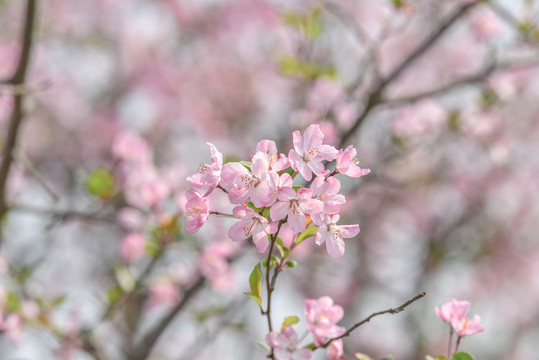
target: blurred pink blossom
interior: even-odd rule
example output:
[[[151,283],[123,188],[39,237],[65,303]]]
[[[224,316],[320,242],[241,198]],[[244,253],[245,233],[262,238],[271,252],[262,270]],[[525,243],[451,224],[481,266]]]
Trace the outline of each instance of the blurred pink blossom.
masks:
[[[454,299],[448,299],[442,304],[441,308],[436,307],[435,311],[438,317],[440,317],[443,321],[448,322],[459,337],[476,334],[485,330],[480,324],[480,318],[477,314],[471,320],[466,316],[469,309],[470,303],[467,301],[461,301]]]
[[[345,359],[344,356],[343,343],[342,339],[338,339],[331,342],[328,347],[327,350],[328,359],[331,360],[336,360]]]
[[[152,156],[152,152],[147,142],[137,133],[129,130],[125,130],[120,132],[114,137],[112,150],[113,154],[117,159],[134,163],[149,162]]]
[[[150,286],[150,293],[147,305],[149,309],[150,308],[161,306],[173,307],[173,306],[177,305],[180,300],[180,296],[178,287],[171,279],[167,278],[161,278],[154,281]]]
[[[145,240],[143,235],[139,233],[129,233],[123,237],[120,247],[120,252],[121,256],[124,261],[129,263],[139,259],[143,257],[146,253],[145,248]]]
[[[305,299],[305,313],[307,328],[315,336],[315,345],[320,346],[329,338],[340,336],[345,332],[346,329],[336,324],[343,318],[344,312],[342,307],[338,305],[334,305],[333,299],[328,296],[324,296],[317,299]]]

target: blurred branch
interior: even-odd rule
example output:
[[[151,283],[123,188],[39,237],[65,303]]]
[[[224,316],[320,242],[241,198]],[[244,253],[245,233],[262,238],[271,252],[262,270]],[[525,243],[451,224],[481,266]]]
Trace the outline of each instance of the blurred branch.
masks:
[[[0,95],[24,95],[33,93],[45,90],[51,86],[51,82],[45,81],[41,82],[33,86],[30,86],[26,84],[21,83],[17,84],[12,83],[12,79],[6,83],[0,83]]]
[[[478,73],[457,79],[443,86],[414,94],[392,99],[381,99],[380,103],[392,105],[398,105],[406,103],[412,103],[421,100],[425,98],[444,94],[453,90],[459,87],[479,83],[485,80],[494,73],[500,71],[510,71],[525,68],[539,66],[539,59],[532,60],[515,62],[510,62],[499,64],[491,64]]]
[[[131,360],[143,360],[147,358],[159,338],[176,316],[185,306],[192,297],[202,288],[205,283],[205,278],[201,276],[191,287],[184,292],[182,301],[177,304],[153,329],[149,331],[131,353],[128,358]]]
[[[427,294],[425,292],[421,292],[401,305],[395,308],[391,308],[383,311],[376,312],[372,314],[366,318],[355,324],[346,331],[346,332],[339,336],[328,340],[323,344],[318,347],[324,348],[328,347],[331,342],[349,336],[356,329],[362,325],[368,322],[373,318],[380,315],[387,314],[397,314],[403,311],[410,305],[423,297]]]
[[[66,220],[70,218],[78,218],[86,220],[98,221],[102,222],[111,223],[117,223],[113,217],[104,217],[100,216],[96,213],[89,213],[72,210],[59,210],[43,208],[30,205],[17,204],[19,205],[13,205],[8,207],[9,210],[28,212],[44,215],[51,216],[60,220],[61,221]]]
[[[0,217],[4,216],[8,209],[6,202],[6,186],[8,177],[12,163],[12,152],[16,145],[18,133],[23,119],[23,112],[22,108],[23,102],[23,94],[14,94],[14,103],[10,121],[2,155],[2,162],[0,166]],[[15,86],[23,85],[25,81],[29,64],[35,23],[36,11],[36,0],[28,0],[27,2],[25,22],[22,37],[21,52],[18,64],[15,72],[7,84]]]
[[[446,20],[432,33],[408,56],[386,77],[379,80],[368,96],[363,111],[360,113],[355,122],[345,133],[341,135],[339,146],[340,147],[349,140],[372,110],[381,102],[381,97],[383,92],[388,85],[396,79],[410,66],[430,48],[448,29],[468,12],[473,7],[480,2],[473,2],[462,6]]]

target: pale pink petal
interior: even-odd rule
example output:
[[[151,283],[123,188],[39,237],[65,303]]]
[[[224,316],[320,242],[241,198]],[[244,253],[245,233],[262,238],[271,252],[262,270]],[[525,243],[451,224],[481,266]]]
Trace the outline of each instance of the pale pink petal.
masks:
[[[266,233],[261,229],[260,230],[260,231],[254,233],[253,236],[253,241],[259,253],[263,253],[267,248],[269,244],[269,241]]]
[[[271,207],[270,210],[270,216],[273,221],[284,219],[288,214],[290,209],[290,202],[285,201],[283,202],[278,202]]]
[[[232,241],[241,241],[246,239],[247,238],[252,235],[253,220],[241,220],[234,224],[230,227],[228,235]]]

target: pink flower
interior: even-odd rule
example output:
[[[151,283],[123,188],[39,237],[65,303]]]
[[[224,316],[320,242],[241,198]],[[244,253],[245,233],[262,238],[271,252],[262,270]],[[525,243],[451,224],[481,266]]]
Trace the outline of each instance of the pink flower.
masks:
[[[280,201],[273,205],[270,210],[270,217],[275,221],[283,219],[287,217],[288,224],[293,229],[296,234],[305,230],[306,226],[306,215],[321,213],[323,210],[323,204],[320,200],[312,199],[312,190],[305,188],[300,188],[297,193],[293,188],[288,187],[284,187],[278,192],[277,196]]]
[[[186,225],[186,231],[191,234],[197,232],[205,222],[209,215],[209,207],[207,198],[203,197],[197,192],[192,189],[186,192],[186,197],[187,201],[185,205],[185,214],[187,218]]]
[[[310,332],[315,336],[315,345],[320,346],[329,338],[337,337],[343,334],[346,330],[337,324],[343,317],[344,313],[342,307],[334,304],[333,300],[327,296],[322,296],[318,300],[312,299],[305,299],[305,312],[307,327]]]
[[[112,152],[115,158],[119,160],[135,163],[142,163],[149,162],[152,156],[152,153],[150,148],[146,141],[138,134],[129,130],[125,130],[116,135],[113,140]]]
[[[165,278],[154,280],[154,282],[150,285],[150,293],[147,306],[151,308],[161,305],[172,307],[178,304],[180,297],[178,287],[171,279]]]
[[[459,337],[470,335],[484,331],[484,329],[480,324],[480,318],[477,314],[470,320],[466,315],[469,309],[470,303],[467,301],[461,301],[454,299],[448,299],[442,305],[440,310],[437,306],[435,309],[437,316],[441,318],[443,321],[448,322]]]
[[[342,359],[344,358],[343,343],[342,339],[338,339],[331,342],[328,347],[327,350],[328,359],[331,360],[337,360]]]
[[[138,259],[143,257],[145,254],[145,240],[143,236],[139,233],[128,233],[123,239],[120,246],[120,252],[122,259],[126,262],[131,262]]]
[[[281,333],[271,332],[265,338],[266,343],[272,348],[276,360],[309,360],[312,356],[312,349],[302,348],[298,349],[298,338],[296,332],[290,327],[286,327]]]
[[[230,242],[217,241],[219,242],[214,242],[207,246],[201,253],[198,259],[198,266],[203,276],[210,280],[212,288],[224,291],[229,291],[233,284],[233,274],[230,268],[228,259],[232,254],[234,250]]]
[[[254,212],[255,211],[245,206],[239,206],[233,209],[233,215],[241,220],[230,227],[229,236],[233,241],[240,241],[252,236],[253,240],[259,252],[261,253],[265,251],[269,243],[267,235],[270,234],[274,234],[277,230],[277,226],[275,222],[270,222],[265,218]]]
[[[274,141],[268,140],[262,140],[257,144],[256,149],[257,152],[262,152],[266,154],[268,158],[269,162],[269,168],[276,171],[280,171],[286,169],[290,167],[290,163],[287,157],[283,154],[278,154],[276,145]]]
[[[140,197],[144,202],[152,207],[158,204],[167,197],[170,193],[170,189],[166,183],[158,179],[152,179],[140,185]]]
[[[310,181],[313,173],[318,176],[325,174],[323,161],[331,161],[336,158],[338,151],[333,147],[329,145],[322,145],[324,135],[317,124],[312,124],[304,131],[304,136],[298,131],[293,131],[293,139],[294,149],[290,150],[289,157],[293,169],[299,172],[305,180]]]
[[[21,340],[22,334],[22,326],[23,324],[20,315],[16,314],[9,314],[5,320],[0,319],[0,332],[4,332],[13,344],[17,346],[19,345]]]
[[[336,172],[346,175],[350,177],[357,178],[370,173],[370,169],[363,169],[359,167],[359,161],[357,158],[357,152],[353,145],[349,145],[345,150],[340,149],[336,159]]]
[[[338,194],[340,188],[340,184],[339,180],[334,177],[329,177],[326,179],[322,176],[317,176],[310,186],[314,198],[321,200],[324,204],[324,212],[330,214],[339,212],[341,206],[345,204],[346,202],[345,198],[342,194]]]
[[[345,244],[342,238],[351,238],[357,235],[360,231],[359,225],[355,224],[353,225],[345,225],[339,226],[335,223],[340,219],[340,215],[336,214],[329,214],[323,215],[319,216],[313,216],[313,222],[319,226],[317,230],[315,244],[320,245],[325,242],[328,253],[331,257],[338,258],[344,256]]]
[[[229,201],[234,204],[239,204],[250,199],[256,208],[271,206],[275,201],[275,188],[278,181],[278,174],[274,171],[269,169],[269,161],[267,155],[262,152],[257,152],[252,159],[251,172],[242,165],[237,163],[227,163],[223,169],[224,183],[226,187],[232,187],[229,191]]]
[[[210,146],[212,165],[204,164],[199,164],[199,173],[193,175],[187,178],[188,182],[202,193],[204,197],[208,196],[215,188],[218,185],[221,178],[221,173],[223,166],[223,156],[216,148],[212,143],[206,143]]]

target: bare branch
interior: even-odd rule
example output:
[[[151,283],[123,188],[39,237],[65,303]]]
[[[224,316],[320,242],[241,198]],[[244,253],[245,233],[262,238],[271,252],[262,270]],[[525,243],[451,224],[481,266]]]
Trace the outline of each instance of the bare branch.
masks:
[[[376,312],[372,314],[366,318],[355,324],[351,327],[343,334],[337,337],[329,339],[323,344],[318,348],[324,348],[328,347],[331,342],[348,336],[356,329],[362,325],[368,322],[373,318],[380,315],[387,314],[397,314],[403,311],[410,305],[416,301],[424,297],[426,294],[425,292],[421,292],[401,305],[395,308],[391,308],[383,311]]]
[[[396,79],[410,66],[420,57],[431,48],[434,43],[455,23],[461,18],[473,7],[479,2],[473,2],[462,6],[446,20],[432,33],[408,56],[386,77],[380,80],[374,88],[370,92],[363,110],[357,118],[355,122],[340,138],[339,148],[350,139],[349,138],[353,135],[369,114],[373,108],[380,104],[382,93],[388,85]]]

